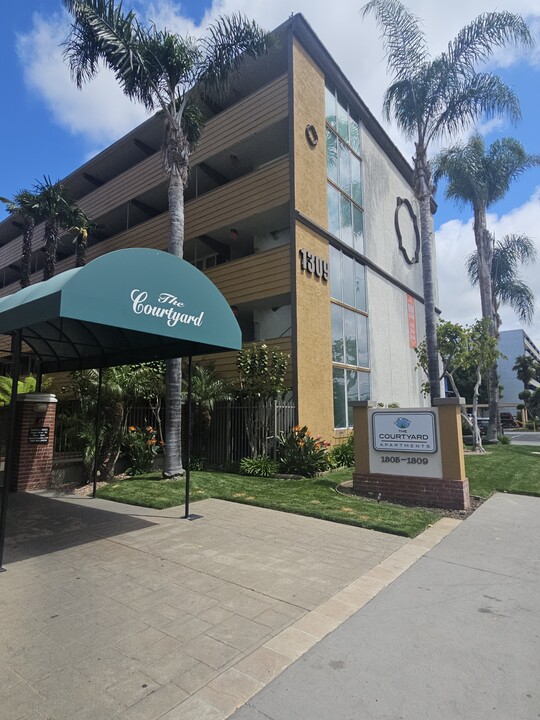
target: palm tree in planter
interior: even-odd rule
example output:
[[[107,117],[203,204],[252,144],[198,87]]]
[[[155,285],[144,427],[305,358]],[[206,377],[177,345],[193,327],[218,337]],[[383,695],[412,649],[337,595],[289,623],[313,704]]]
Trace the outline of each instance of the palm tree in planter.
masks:
[[[420,207],[421,244],[428,361],[428,375],[432,400],[439,397],[440,391],[432,253],[433,243],[433,223],[431,205],[433,193],[432,176],[428,153],[431,142],[456,134],[480,119],[502,113],[515,120],[520,116],[519,102],[512,90],[495,74],[477,71],[477,66],[491,57],[495,48],[508,45],[532,45],[529,28],[520,16],[507,12],[490,12],[482,14],[459,32],[446,51],[435,57],[431,57],[420,22],[399,0],[372,0],[363,7],[364,16],[372,12],[381,31],[392,81],[385,94],[383,112],[388,120],[393,118],[404,135],[415,143],[414,168],[414,192]]]
[[[188,179],[190,154],[202,131],[203,117],[196,103],[199,92],[223,92],[245,58],[258,56],[267,51],[269,39],[256,24],[239,15],[223,17],[210,27],[207,36],[201,39],[182,37],[152,25],[148,27],[141,25],[133,11],[124,13],[121,4],[111,0],[64,0],[64,5],[74,18],[70,34],[65,43],[65,55],[78,88],[97,75],[100,60],[113,71],[123,91],[130,99],[142,103],[149,110],[159,110],[163,116],[165,140],[163,153],[165,169],[169,177],[168,193],[170,224],[168,251],[182,258],[184,237],[184,192]],[[164,477],[173,477],[183,473],[181,454],[181,360],[169,360],[166,372],[166,445]]]
[[[514,272],[516,262],[520,261],[520,248],[524,250],[523,243],[519,244],[517,238],[505,247],[495,244],[487,226],[487,212],[490,207],[505,196],[512,182],[529,168],[540,164],[540,156],[528,154],[520,142],[513,138],[506,137],[496,141],[486,150],[484,139],[477,133],[465,143],[460,143],[440,153],[433,161],[435,181],[445,177],[448,182],[444,195],[462,205],[469,204],[473,209],[476,251],[474,259],[474,277],[469,274],[475,284],[479,285],[481,299],[482,317],[491,319],[493,336],[498,336],[497,315],[497,298],[503,290],[500,282],[497,293],[493,287],[494,273],[503,271],[502,266],[497,270],[493,263],[495,249],[498,255],[498,262],[512,262]],[[497,434],[498,413],[498,387],[497,368],[490,369],[488,386],[489,400],[489,423],[487,439],[494,440]],[[511,292],[517,291],[515,285]]]
[[[512,234],[503,237],[502,241],[496,241],[492,243],[490,276],[492,288],[492,304],[494,316],[494,324],[497,340],[500,335],[499,330],[502,323],[499,312],[501,305],[509,305],[513,310],[521,322],[531,324],[534,315],[535,299],[533,291],[522,279],[519,274],[520,265],[532,264],[536,261],[537,253],[534,241],[526,235]],[[470,281],[475,285],[479,284],[479,257],[477,253],[472,253],[467,260],[467,270]]]
[[[23,221],[23,235],[20,270],[20,282],[21,288],[29,287],[30,283],[31,269],[32,246],[35,224],[41,220],[41,208],[38,196],[34,193],[28,190],[21,190],[16,194],[12,200],[5,198],[0,198],[0,202],[4,203],[8,211],[11,215],[20,217]]]
[[[53,277],[55,273],[58,246],[61,230],[69,227],[75,211],[75,206],[71,195],[60,181],[53,183],[49,177],[45,176],[43,182],[37,182],[34,188],[38,200],[41,219],[45,221],[44,236],[44,242],[45,262],[43,272],[43,280],[47,280]]]
[[[76,268],[86,266],[86,255],[88,244],[88,239],[91,232],[96,230],[97,226],[87,214],[77,206],[72,207],[72,215],[69,230],[76,233],[74,244],[75,242]]]

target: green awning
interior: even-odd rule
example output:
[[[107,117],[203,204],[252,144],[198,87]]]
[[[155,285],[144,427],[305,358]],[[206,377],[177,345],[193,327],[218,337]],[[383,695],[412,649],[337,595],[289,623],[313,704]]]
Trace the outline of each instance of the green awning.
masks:
[[[17,330],[22,331],[22,339],[41,360],[43,373],[101,367],[241,349],[241,332],[233,313],[220,291],[205,275],[187,262],[168,253],[152,249],[132,248],[109,253],[98,258],[84,267],[66,271],[49,280],[28,287],[0,300],[0,334],[11,334]]]

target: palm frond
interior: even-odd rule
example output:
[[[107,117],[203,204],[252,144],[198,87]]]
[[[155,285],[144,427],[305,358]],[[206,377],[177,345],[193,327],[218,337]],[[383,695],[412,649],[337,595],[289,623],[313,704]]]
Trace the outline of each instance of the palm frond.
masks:
[[[419,67],[425,64],[430,59],[424,32],[422,31],[420,19],[413,14],[398,0],[371,0],[361,10],[363,17],[372,13],[380,30],[389,68],[392,70],[394,82],[409,79],[415,75]]]
[[[532,36],[527,25],[520,15],[504,11],[502,12],[487,12],[482,14],[462,29],[454,40],[449,44],[446,56],[449,64],[453,66],[457,72],[467,76],[474,71],[475,66],[488,60],[493,54],[495,48],[511,45],[528,47],[533,44]]]
[[[202,58],[197,76],[197,84],[206,90],[222,94],[226,92],[231,79],[236,75],[246,57],[258,57],[266,53],[275,42],[273,36],[267,34],[253,21],[248,21],[242,14],[235,13],[230,15],[220,17],[208,30],[208,35],[200,42],[200,46]]]
[[[504,137],[493,142],[486,157],[486,174],[489,184],[489,205],[503,198],[507,192],[512,181],[517,178],[528,169],[540,165],[540,156],[527,153],[524,147],[517,139],[510,137]]]
[[[117,3],[113,0],[63,0],[65,6],[75,19],[69,36],[64,43],[64,56],[68,62],[73,78],[79,88],[98,73],[100,59],[114,72],[116,78],[124,93],[129,97],[143,103],[147,109],[153,110],[159,98],[148,74],[141,50],[147,33],[140,25],[133,10],[124,15],[121,1]]]
[[[441,92],[439,98],[440,112],[433,112],[428,134],[428,141],[439,138],[453,135],[463,130],[483,118],[491,118],[497,115],[507,115],[514,123],[521,118],[519,101],[512,89],[508,86],[496,75],[489,73],[476,73],[472,76],[461,80],[449,73],[448,82]]]
[[[431,160],[434,182],[438,183],[443,177],[448,181],[445,190],[445,198],[454,200],[462,206],[468,203],[487,204],[487,181],[485,169],[485,145],[483,139],[478,133],[471,137],[467,143],[457,143],[451,147],[442,151]]]
[[[476,251],[467,256],[466,261],[466,267],[468,278],[472,285],[478,285],[479,281],[479,277],[478,256]]]
[[[510,306],[521,322],[528,324],[532,322],[534,316],[535,302],[535,297],[533,292],[529,286],[519,278],[514,280],[500,283],[497,288],[497,295],[501,303]]]

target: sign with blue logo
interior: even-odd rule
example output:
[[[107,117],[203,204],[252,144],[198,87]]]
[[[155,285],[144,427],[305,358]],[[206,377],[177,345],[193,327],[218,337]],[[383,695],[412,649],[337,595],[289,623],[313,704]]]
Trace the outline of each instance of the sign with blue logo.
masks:
[[[392,451],[422,453],[437,453],[436,421],[434,412],[422,411],[383,412],[373,411],[372,416],[372,432],[373,448],[378,451]]]

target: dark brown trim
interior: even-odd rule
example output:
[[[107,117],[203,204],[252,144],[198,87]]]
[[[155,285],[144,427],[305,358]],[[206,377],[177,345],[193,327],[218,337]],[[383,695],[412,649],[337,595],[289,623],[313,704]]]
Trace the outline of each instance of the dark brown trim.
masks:
[[[296,244],[296,195],[295,172],[295,139],[294,112],[295,108],[294,101],[294,76],[293,27],[291,23],[287,29],[287,39],[288,71],[287,75],[288,83],[288,124],[289,146],[289,178],[290,188],[289,211],[289,221],[291,238],[290,259],[291,287],[291,360],[292,391],[294,406],[294,422],[296,426],[299,422],[298,407],[298,339],[297,286],[296,265],[297,261]]]
[[[413,290],[378,266],[374,262],[364,255],[358,252],[310,219],[296,209],[296,219],[307,227],[323,236],[330,243],[358,260],[378,275],[390,283],[413,297],[424,305],[424,298]],[[436,306],[435,310],[439,315],[442,311]]]

